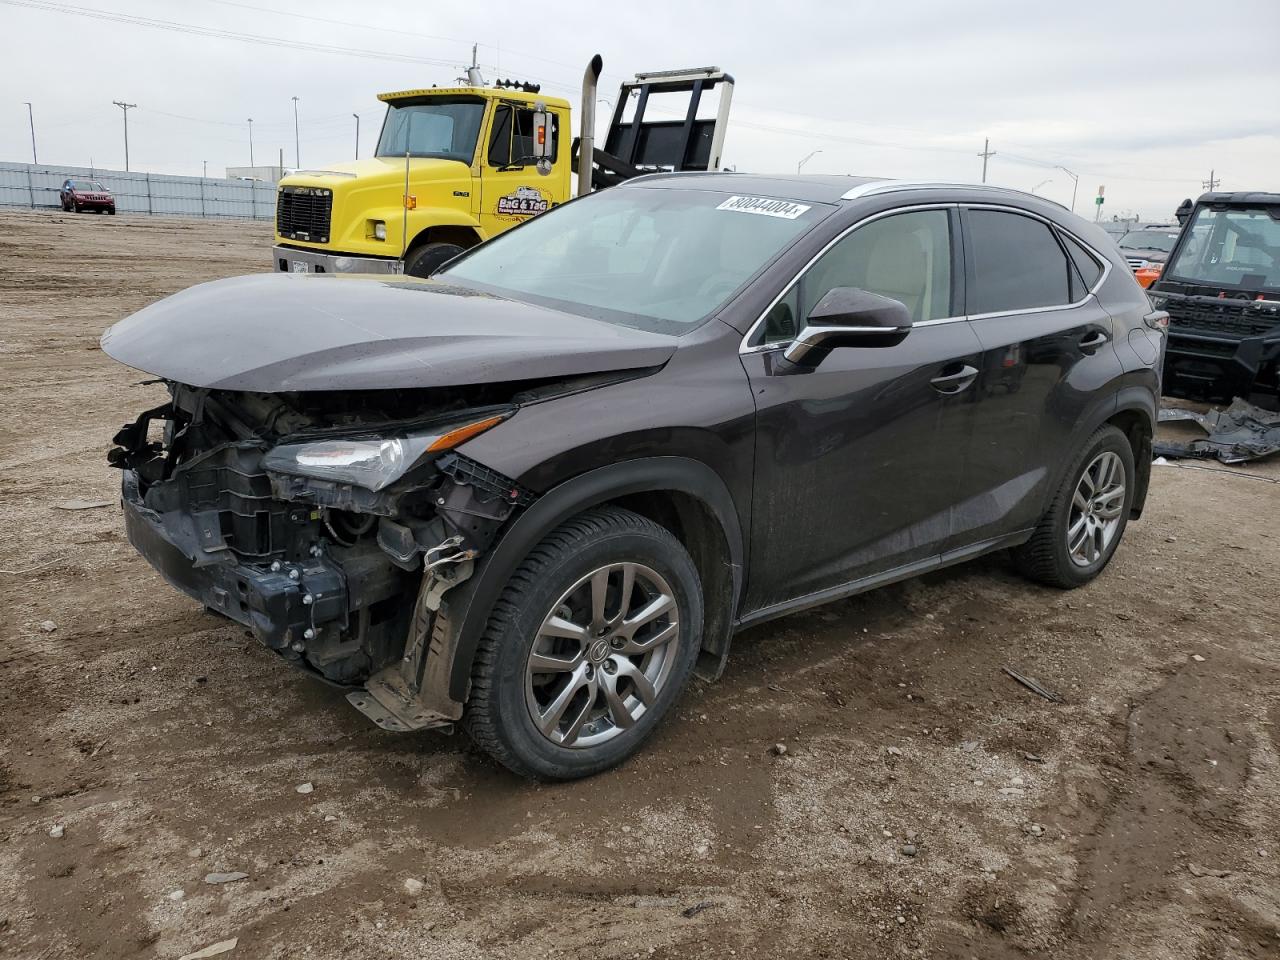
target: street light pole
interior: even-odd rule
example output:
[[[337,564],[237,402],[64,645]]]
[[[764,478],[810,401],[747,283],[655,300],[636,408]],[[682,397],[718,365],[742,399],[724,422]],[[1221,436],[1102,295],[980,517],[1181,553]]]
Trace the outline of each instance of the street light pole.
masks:
[[[1071,205],[1071,212],[1074,212],[1078,187],[1079,176],[1068,169],[1062,166],[1055,167],[1062,171],[1072,178],[1073,182],[1073,189]]]
[[[355,159],[358,160],[359,154],[360,134],[359,136],[360,118],[358,114],[353,113],[352,116],[354,117],[356,122],[355,127]]]
[[[28,108],[31,137],[33,161],[33,166],[38,164],[35,135],[34,131],[33,110],[31,102],[26,102]]]
[[[797,163],[797,174],[799,174],[804,165],[814,156],[822,152],[823,150],[819,149],[813,151]]]
[[[203,172],[202,177],[207,179],[207,160],[202,160],[203,168]]]
[[[129,163],[128,132],[127,119],[128,109],[136,108],[136,104],[131,104],[118,101],[113,101],[114,104],[122,109],[124,120],[124,140],[125,162],[125,172],[129,172],[130,168]]]
[[[248,118],[249,132],[250,167],[254,167],[254,152],[252,126],[253,122],[253,118]]]
[[[300,146],[298,116],[298,105],[299,97],[293,96],[292,98],[294,110],[295,126],[295,164],[299,169],[301,168],[300,159]]]

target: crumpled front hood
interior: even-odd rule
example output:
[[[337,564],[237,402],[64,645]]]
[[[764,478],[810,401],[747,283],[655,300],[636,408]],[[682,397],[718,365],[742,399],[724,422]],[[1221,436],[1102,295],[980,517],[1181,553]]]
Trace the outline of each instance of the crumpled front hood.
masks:
[[[109,328],[100,341],[105,352],[120,362],[158,377],[197,387],[269,393],[319,390],[420,388],[572,376],[662,365],[676,349],[676,339],[426,280],[399,278],[279,274],[245,276],[200,284],[147,307]]]

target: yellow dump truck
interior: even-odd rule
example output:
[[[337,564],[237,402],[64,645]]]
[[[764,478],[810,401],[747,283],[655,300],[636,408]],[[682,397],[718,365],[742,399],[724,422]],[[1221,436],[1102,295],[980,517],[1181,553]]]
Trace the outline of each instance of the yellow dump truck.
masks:
[[[473,66],[466,86],[409,90],[378,95],[388,106],[374,157],[291,173],[278,183],[274,267],[281,272],[402,273],[425,277],[457,254],[500,232],[571,198],[579,151],[593,159],[579,171],[579,193],[649,171],[718,169],[734,79],[716,68],[643,74],[622,85],[604,149],[594,148],[596,84],[603,63],[597,55],[588,67],[583,85],[582,136],[571,144],[561,133],[570,129],[570,102],[542,94],[536,85],[510,81],[486,86]],[[688,93],[689,106],[683,119],[649,119],[645,116],[650,94]],[[701,95],[720,87],[715,116],[700,115]]]

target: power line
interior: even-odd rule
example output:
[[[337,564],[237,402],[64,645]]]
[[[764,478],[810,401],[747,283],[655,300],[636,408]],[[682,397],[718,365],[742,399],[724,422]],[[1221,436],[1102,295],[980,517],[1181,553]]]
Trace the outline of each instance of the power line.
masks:
[[[0,4],[130,25],[142,26],[195,36],[231,40],[281,48],[341,55],[369,59],[452,67],[456,65],[455,61],[424,57],[360,48],[347,47],[240,32],[185,23],[111,12],[40,0],[0,0]]]

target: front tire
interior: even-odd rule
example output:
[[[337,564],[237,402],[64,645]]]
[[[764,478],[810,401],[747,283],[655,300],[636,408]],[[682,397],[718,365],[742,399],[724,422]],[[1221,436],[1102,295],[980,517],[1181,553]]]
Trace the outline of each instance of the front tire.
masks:
[[[464,248],[456,244],[444,242],[432,242],[419,247],[410,253],[406,259],[404,269],[406,275],[421,278],[427,278],[447,262],[463,252]]]
[[[514,573],[496,604],[478,648],[464,725],[473,742],[515,773],[538,780],[568,780],[593,775],[621,763],[636,752],[680,696],[692,670],[701,642],[703,603],[697,571],[684,547],[668,530],[629,510],[608,507],[592,509],[564,523],[532,550]]]
[[[1078,453],[1054,498],[1029,541],[1014,550],[1014,561],[1022,574],[1033,580],[1064,589],[1073,589],[1092,581],[1109,563],[1125,531],[1133,499],[1136,474],[1132,448],[1126,435],[1116,427],[1108,425],[1098,430]]]

